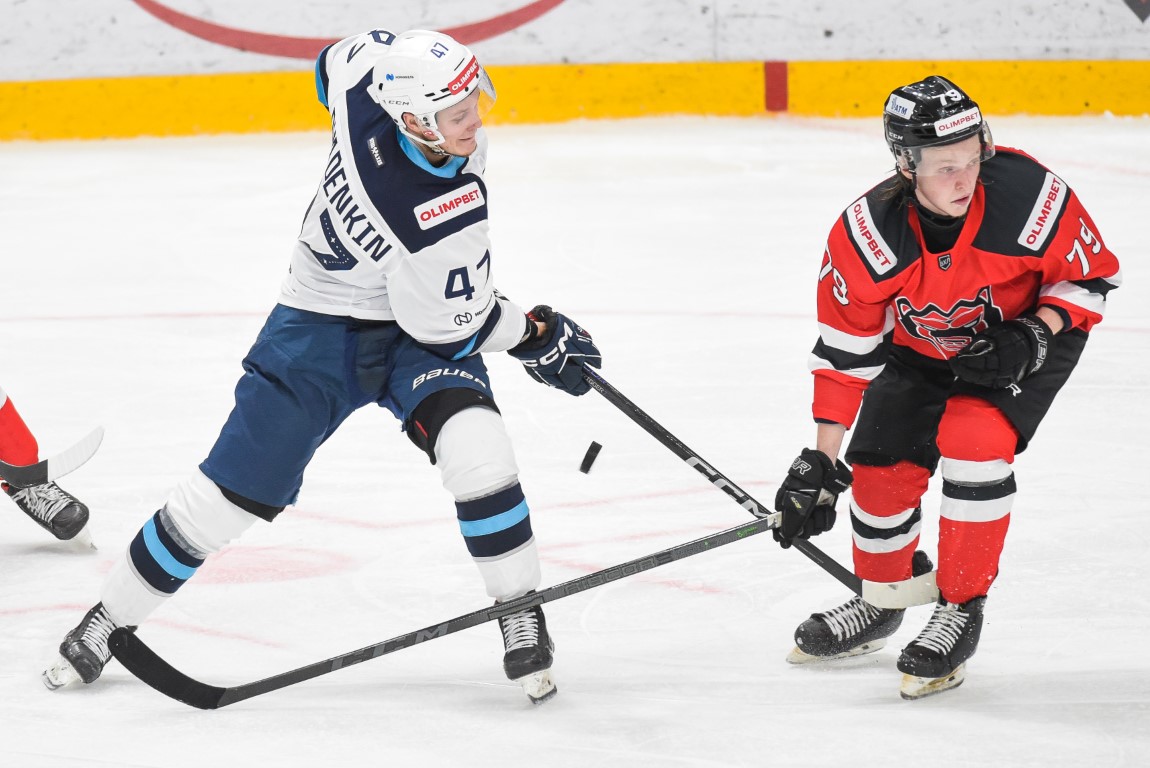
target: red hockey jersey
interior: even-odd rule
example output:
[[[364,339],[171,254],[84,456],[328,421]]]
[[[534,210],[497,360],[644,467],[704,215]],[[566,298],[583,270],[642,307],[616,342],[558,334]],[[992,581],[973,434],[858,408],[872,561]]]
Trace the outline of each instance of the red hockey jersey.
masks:
[[[899,191],[894,175],[849,206],[832,228],[819,276],[817,309],[820,336],[809,362],[815,377],[813,417],[852,426],[864,389],[883,369],[891,344],[904,346],[929,357],[946,360],[962,350],[978,332],[1046,305],[1058,310],[1075,327],[1087,331],[1102,318],[1107,292],[1121,284],[1118,260],[1105,245],[1088,213],[1065,182],[1024,152],[1000,147],[995,156],[981,165],[978,186],[954,247],[936,254],[927,250],[916,210]]]

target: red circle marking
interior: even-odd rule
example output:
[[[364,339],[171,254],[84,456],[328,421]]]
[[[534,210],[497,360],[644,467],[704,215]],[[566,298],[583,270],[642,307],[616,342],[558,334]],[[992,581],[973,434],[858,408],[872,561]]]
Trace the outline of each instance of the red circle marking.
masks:
[[[216,24],[181,13],[152,0],[132,0],[136,5],[151,15],[177,29],[205,41],[248,52],[292,58],[314,59],[324,47],[339,39],[294,37],[247,31]],[[561,4],[565,0],[536,0],[520,8],[485,20],[440,31],[467,45],[505,33],[532,21]]]

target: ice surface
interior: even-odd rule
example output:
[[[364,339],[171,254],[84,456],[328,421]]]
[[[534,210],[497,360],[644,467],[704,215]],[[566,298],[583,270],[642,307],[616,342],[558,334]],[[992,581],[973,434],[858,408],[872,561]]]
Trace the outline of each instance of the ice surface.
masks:
[[[997,142],[1027,149],[1074,185],[1124,267],[1126,281],[1029,451],[1016,464],[1020,492],[978,655],[958,690],[913,704],[899,700],[895,657],[930,614],[918,607],[884,651],[822,669],[784,664],[794,627],[810,613],[842,602],[846,591],[811,562],[761,536],[552,603],[545,608],[557,645],[558,698],[537,709],[501,673],[499,631],[488,624],[220,710],[202,713],[159,695],[113,663],[95,686],[50,694],[37,679],[61,637],[96,600],[103,575],[169,490],[201,461],[229,410],[240,361],[275,298],[299,222],[326,160],[326,134],[0,145],[0,355],[3,385],[51,455],[101,424],[108,433],[95,459],[61,483],[89,504],[98,552],[78,553],[51,539],[5,501],[0,517],[0,764],[7,766],[460,765],[477,766],[1141,766],[1150,754],[1150,626],[1146,427],[1150,420],[1150,280],[1146,209],[1150,184],[1150,120],[1015,118],[993,120]],[[605,353],[604,376],[698,453],[765,503],[792,457],[812,436],[806,356],[815,339],[812,291],[827,230],[844,206],[883,176],[890,164],[876,121],[684,118],[493,128],[489,183],[498,285],[523,305],[548,302],[588,327]],[[295,668],[483,607],[488,603],[436,474],[383,410],[358,413],[316,456],[298,505],[219,554],[141,629],[141,636],[182,670],[211,684],[238,684]],[[577,400],[534,384],[504,355],[489,361],[500,405],[513,435],[548,586],[737,524],[746,513],[594,393]],[[849,525],[841,524],[817,543],[849,563]],[[924,547],[934,552],[938,488],[925,501]],[[592,439],[605,446],[589,475],[577,470]]]

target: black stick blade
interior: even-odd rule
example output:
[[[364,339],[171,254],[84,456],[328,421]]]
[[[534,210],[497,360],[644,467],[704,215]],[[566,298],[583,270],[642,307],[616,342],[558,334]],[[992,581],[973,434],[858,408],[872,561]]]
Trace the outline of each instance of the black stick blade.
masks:
[[[176,669],[158,655],[135,634],[122,628],[116,628],[109,636],[109,647],[112,654],[126,669],[143,682],[163,694],[193,707],[201,709],[217,709],[226,689],[202,683],[193,679]]]

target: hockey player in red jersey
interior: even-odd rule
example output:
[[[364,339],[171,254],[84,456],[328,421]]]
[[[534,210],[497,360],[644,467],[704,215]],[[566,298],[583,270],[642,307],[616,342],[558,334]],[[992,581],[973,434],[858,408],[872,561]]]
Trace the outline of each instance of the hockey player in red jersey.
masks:
[[[896,162],[895,173],[847,207],[831,230],[818,279],[817,310],[820,335],[812,356],[816,448],[803,450],[787,474],[775,501],[784,521],[775,537],[783,544],[828,530],[834,523],[836,497],[850,486],[854,567],[860,578],[887,583],[909,578],[920,531],[921,499],[933,474],[940,468],[943,482],[937,572],[940,599],[925,629],[902,652],[896,665],[903,673],[902,696],[912,699],[958,686],[978,643],[987,594],[996,577],[1016,489],[1012,467],[1077,363],[1092,327],[1102,319],[1107,293],[1121,283],[1119,265],[1077,196],[1061,178],[1022,151],[996,146],[977,104],[956,85],[937,75],[893,90],[884,107],[885,138]],[[813,615],[798,627],[790,661],[801,664],[877,651],[902,623],[903,611],[877,608],[855,597],[840,607]],[[854,429],[844,457],[854,472],[838,458],[847,429]]]
[[[90,538],[85,530],[89,517],[89,508],[54,482],[48,482],[26,488],[16,488],[0,481],[0,487],[17,505],[20,509],[39,525],[60,540],[87,539],[90,545]],[[38,460],[39,445],[4,390],[0,387],[0,461],[16,465],[35,464]]]

